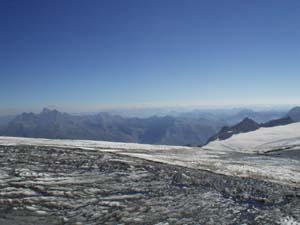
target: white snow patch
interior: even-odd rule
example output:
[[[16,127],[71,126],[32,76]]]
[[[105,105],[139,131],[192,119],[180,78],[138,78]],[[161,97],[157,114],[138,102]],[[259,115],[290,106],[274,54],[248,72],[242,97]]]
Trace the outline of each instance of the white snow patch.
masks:
[[[285,225],[300,225],[300,222],[295,220],[294,218],[290,217],[286,217],[281,219],[280,220],[280,224]]]
[[[292,150],[296,149],[300,149],[300,123],[294,123],[292,124],[268,128],[261,128],[255,131],[235,135],[228,139],[224,140],[218,140],[214,141],[203,147],[204,148],[213,150],[230,151],[235,151],[251,153],[258,152],[262,153],[264,152],[281,149],[288,149]]]
[[[1,136],[0,139],[0,144],[8,146],[21,145],[45,146],[63,147],[68,148],[78,148],[88,150],[103,149],[110,150],[108,149],[121,150],[129,149],[134,150],[159,150],[184,149],[189,149],[189,147],[175,146],[158,145],[142,144],[133,143],[111,142],[100,141],[80,140],[73,140],[53,139],[31,138],[9,137],[5,137]]]

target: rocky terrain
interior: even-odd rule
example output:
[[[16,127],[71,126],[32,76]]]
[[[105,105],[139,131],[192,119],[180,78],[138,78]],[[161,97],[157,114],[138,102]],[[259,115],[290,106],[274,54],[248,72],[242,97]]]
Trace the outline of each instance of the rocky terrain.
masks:
[[[160,163],[110,152],[88,149],[26,145],[0,146],[0,224],[7,225],[15,225],[84,224],[191,224],[283,224],[289,221],[300,221],[300,189],[292,186],[263,181],[252,178],[242,178],[215,174],[207,171]]]
[[[146,224],[179,224],[291,224],[296,225],[300,223],[300,122],[287,125],[260,129],[246,133],[234,135],[226,140],[217,140],[201,148],[174,146],[75,140],[39,139],[8,137],[0,137],[0,225],[53,225]]]

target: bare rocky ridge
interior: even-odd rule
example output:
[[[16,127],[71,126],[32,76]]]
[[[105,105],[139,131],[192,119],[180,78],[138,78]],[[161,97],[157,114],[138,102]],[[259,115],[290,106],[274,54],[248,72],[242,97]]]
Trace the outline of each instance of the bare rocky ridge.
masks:
[[[300,221],[300,189],[292,186],[263,181],[252,178],[242,178],[215,174],[207,171],[149,161],[144,159],[109,152],[87,149],[33,146],[17,145],[19,146],[0,146],[0,224],[7,225],[30,225],[89,224],[93,225],[104,224],[280,224],[286,221]]]
[[[284,117],[282,118],[273,120],[263,123],[260,124],[253,120],[248,118],[246,118],[239,123],[231,127],[226,127],[228,126],[223,127],[218,133],[208,139],[208,143],[217,140],[225,140],[231,137],[236,134],[251,132],[263,127],[273,127],[287,125],[295,122],[297,121],[293,121],[290,117]]]

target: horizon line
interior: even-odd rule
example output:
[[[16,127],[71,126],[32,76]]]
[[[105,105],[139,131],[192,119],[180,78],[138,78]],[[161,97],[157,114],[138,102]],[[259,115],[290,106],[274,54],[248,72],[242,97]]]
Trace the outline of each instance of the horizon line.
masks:
[[[87,105],[80,107],[55,105],[49,105],[45,104],[45,106],[21,107],[0,107],[0,116],[5,116],[16,115],[23,112],[31,112],[36,113],[40,112],[45,108],[53,110],[57,110],[61,112],[72,113],[92,113],[123,110],[127,111],[134,110],[148,110],[159,109],[185,111],[201,109],[205,110],[224,109],[238,109],[238,108],[258,110],[259,109],[268,109],[272,108],[274,109],[287,108],[291,108],[300,105],[300,100],[299,103],[288,102],[283,103],[255,103],[251,103],[243,102],[245,103],[225,104],[227,103],[219,104],[157,104],[141,104],[119,105]]]

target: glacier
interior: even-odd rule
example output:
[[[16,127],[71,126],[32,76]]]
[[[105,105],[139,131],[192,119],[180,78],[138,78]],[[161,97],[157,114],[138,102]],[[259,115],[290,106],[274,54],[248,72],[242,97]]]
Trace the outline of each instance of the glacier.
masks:
[[[45,146],[52,146],[66,148],[77,148],[87,150],[93,150],[105,152],[113,152],[117,154],[124,155],[174,165],[178,165],[190,168],[205,170],[220,174],[242,177],[249,177],[297,186],[300,186],[300,122],[288,125],[269,128],[261,128],[252,132],[235,135],[229,139],[223,141],[217,140],[201,148],[176,146],[152,145],[129,143],[123,143],[96,141],[76,140],[63,140],[28,138],[6,137],[0,137],[0,145],[5,145],[9,146],[16,145]],[[284,155],[288,150],[290,154]],[[284,157],[279,157],[281,153]],[[294,155],[290,153],[293,151]]]
[[[231,139],[213,142],[201,148],[191,147],[137,144],[79,140],[56,140],[32,138],[0,137],[0,224],[13,225],[54,225],[63,224],[67,225],[130,224],[287,224],[300,224],[300,172],[298,143],[300,139],[299,123],[273,128],[264,128],[245,134],[234,135]]]

